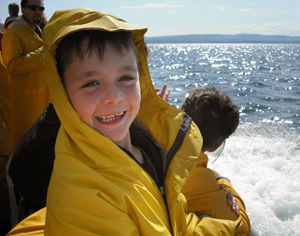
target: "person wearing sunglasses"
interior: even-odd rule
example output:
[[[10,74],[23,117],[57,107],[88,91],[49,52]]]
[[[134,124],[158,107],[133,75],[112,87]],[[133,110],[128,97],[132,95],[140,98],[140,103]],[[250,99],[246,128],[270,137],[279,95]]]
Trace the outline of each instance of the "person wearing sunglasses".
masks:
[[[12,155],[25,134],[29,130],[36,120],[44,111],[50,101],[50,96],[46,82],[46,78],[44,72],[44,62],[42,53],[43,47],[43,41],[41,38],[41,31],[39,25],[42,21],[43,13],[45,9],[43,0],[22,0],[21,3],[22,16],[12,25],[4,35],[2,39],[2,54],[3,62],[8,72],[10,81],[11,103],[11,131],[14,142]]]
[[[42,0],[22,0],[21,3],[22,11],[24,20],[28,23],[33,30],[40,35],[39,27],[37,27],[41,22],[42,21],[43,13],[45,9],[44,4]]]

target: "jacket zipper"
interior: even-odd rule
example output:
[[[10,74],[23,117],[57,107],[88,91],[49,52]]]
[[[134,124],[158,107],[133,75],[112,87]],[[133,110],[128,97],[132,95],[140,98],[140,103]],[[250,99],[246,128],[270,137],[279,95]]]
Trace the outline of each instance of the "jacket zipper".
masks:
[[[185,136],[189,128],[192,121],[192,120],[189,116],[185,114],[183,118],[184,121],[183,122],[178,132],[175,140],[173,146],[172,146],[167,154],[167,157],[166,164],[164,167],[163,179],[159,189],[164,200],[166,208],[168,215],[169,222],[171,231],[171,235],[173,235],[173,231],[172,224],[170,216],[169,209],[167,202],[165,191],[165,181],[167,174],[169,166],[171,162],[177,151],[178,151],[182,144]]]

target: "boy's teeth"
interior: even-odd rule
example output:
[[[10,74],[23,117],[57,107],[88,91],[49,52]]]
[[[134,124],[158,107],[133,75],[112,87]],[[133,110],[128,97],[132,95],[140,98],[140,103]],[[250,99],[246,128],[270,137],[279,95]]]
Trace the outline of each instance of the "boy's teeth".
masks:
[[[96,117],[99,121],[104,122],[110,122],[115,120],[121,117],[124,113],[123,111],[122,113],[114,115],[108,116]]]

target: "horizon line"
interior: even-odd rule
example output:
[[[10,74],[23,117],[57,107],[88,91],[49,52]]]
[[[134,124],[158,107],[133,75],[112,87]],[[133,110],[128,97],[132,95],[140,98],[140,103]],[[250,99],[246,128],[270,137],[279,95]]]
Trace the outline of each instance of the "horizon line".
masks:
[[[144,36],[147,37],[160,37],[177,36],[183,36],[200,35],[251,35],[268,36],[276,36],[293,37],[300,37],[300,35],[298,36],[283,35],[279,34],[266,34],[250,33],[245,33],[229,34],[213,33],[200,34],[202,33],[195,34],[195,33],[193,34],[185,34],[169,35],[152,36]]]

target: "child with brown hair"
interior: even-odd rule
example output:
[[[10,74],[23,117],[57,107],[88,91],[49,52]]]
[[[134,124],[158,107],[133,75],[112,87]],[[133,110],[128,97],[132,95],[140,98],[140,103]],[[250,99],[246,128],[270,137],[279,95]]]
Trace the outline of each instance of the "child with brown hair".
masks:
[[[201,89],[197,89],[193,91],[188,91],[188,96],[179,108],[192,118],[200,130],[203,140],[202,148],[199,160],[196,163],[187,181],[182,190],[188,202],[188,212],[207,212],[198,216],[202,217],[227,218],[228,216],[221,214],[226,211],[216,211],[202,204],[204,196],[207,196],[201,187],[204,184],[205,180],[204,176],[209,174],[207,169],[203,169],[203,162],[199,161],[200,160],[208,159],[204,152],[213,152],[217,151],[217,157],[220,155],[225,145],[226,140],[237,128],[239,124],[239,112],[238,108],[226,94],[214,87],[209,87]],[[222,189],[228,190],[227,199],[232,199],[232,193],[235,197],[233,200],[232,209],[237,215],[240,214],[245,224],[249,221],[249,219],[246,213],[244,202],[231,186],[229,179],[222,177],[217,171],[212,170],[215,178]],[[214,201],[215,195],[210,197],[213,202]]]
[[[240,216],[238,219],[226,204],[226,192],[220,189],[214,177],[210,175],[205,176],[206,184],[200,186],[204,191],[208,190],[214,201],[204,198],[202,204],[217,211],[222,204],[227,209],[228,217],[234,216],[234,220],[206,218],[202,220],[193,212],[187,212],[188,201],[181,191],[196,161],[203,163],[202,168],[212,173],[205,165],[205,159],[200,158],[202,139],[197,127],[188,116],[158,97],[152,83],[148,67],[147,58],[144,48],[144,35],[148,29],[140,26],[131,24],[109,14],[84,8],[56,12],[51,18],[43,31],[45,59],[47,80],[54,107],[61,123],[55,146],[55,163],[48,191],[45,230],[43,232],[44,209],[31,216],[10,234],[28,231],[52,236],[61,235],[216,235],[216,233],[226,235],[247,235],[249,228],[249,222],[245,224]],[[33,221],[42,223],[36,228],[23,227]]]
[[[234,133],[239,124],[239,112],[238,108],[227,95],[222,92],[214,87],[208,88],[197,89],[189,93],[188,91],[189,95],[185,100],[181,106],[180,109],[190,116],[197,125],[200,130],[203,139],[202,152],[208,151],[212,152],[222,145],[229,136]]]
[[[13,2],[8,5],[8,11],[10,16],[6,18],[4,25],[4,32],[6,32],[8,28],[9,25],[15,21],[19,19],[19,14],[18,16],[19,10],[19,5],[17,3]]]

